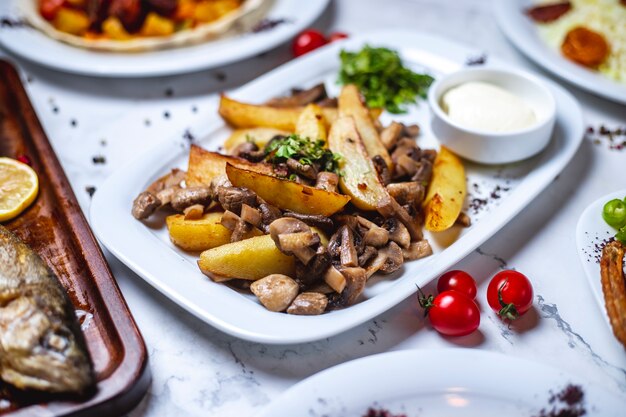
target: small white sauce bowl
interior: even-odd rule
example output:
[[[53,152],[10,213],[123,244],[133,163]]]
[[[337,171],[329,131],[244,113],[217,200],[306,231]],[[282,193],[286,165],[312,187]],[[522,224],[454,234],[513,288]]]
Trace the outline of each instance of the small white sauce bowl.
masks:
[[[431,128],[433,132],[441,144],[466,159],[485,164],[502,164],[526,159],[538,153],[546,147],[552,135],[556,114],[556,102],[550,90],[536,77],[523,71],[486,68],[473,68],[458,71],[441,77],[429,89],[428,99],[432,112]],[[452,88],[473,81],[486,82],[502,88],[519,97],[533,109],[537,120],[532,126],[519,130],[504,132],[494,132],[465,127],[453,121],[441,107],[441,100],[444,94]]]

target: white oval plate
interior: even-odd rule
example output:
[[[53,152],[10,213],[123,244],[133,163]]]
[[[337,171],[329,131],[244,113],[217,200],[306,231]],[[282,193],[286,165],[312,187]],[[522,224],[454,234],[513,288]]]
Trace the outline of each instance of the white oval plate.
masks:
[[[492,2],[496,19],[501,29],[509,39],[513,43],[526,55],[536,63],[564,80],[576,85],[595,95],[601,96],[617,102],[626,104],[626,85],[615,82],[598,73],[571,62],[549,47],[540,37],[534,23],[524,14],[524,10],[535,3],[531,0],[493,0]]]
[[[91,207],[91,224],[102,243],[123,262],[164,294],[203,320],[224,331],[240,338],[267,343],[298,343],[325,338],[353,327],[387,310],[415,292],[415,285],[424,285],[461,259],[494,234],[528,204],[560,173],[578,149],[583,136],[582,114],[579,105],[563,88],[542,78],[553,94],[557,104],[557,119],[554,135],[544,152],[526,161],[503,166],[483,166],[465,163],[473,198],[486,198],[487,203],[475,213],[470,209],[473,225],[461,231],[458,239],[448,247],[430,238],[435,254],[422,260],[409,262],[397,273],[383,279],[374,278],[370,280],[364,294],[365,300],[351,307],[318,316],[295,316],[271,312],[262,307],[253,296],[237,292],[224,285],[212,282],[198,270],[197,255],[185,253],[170,243],[165,226],[151,227],[134,219],[130,214],[133,198],[150,183],[173,167],[186,169],[188,149],[183,140],[164,141],[127,166],[115,172],[95,194]],[[456,70],[461,67],[469,55],[477,55],[478,51],[429,35],[407,31],[383,31],[353,38],[340,44],[331,44],[284,65],[229,94],[237,99],[259,103],[288,91],[292,87],[305,87],[324,80],[332,96],[337,93],[336,75],[339,67],[338,55],[341,48],[356,50],[367,44],[389,47],[398,50],[407,64],[418,70],[425,69],[435,76]],[[191,126],[198,137],[205,137],[199,144],[216,150],[231,131],[217,114],[216,99],[214,116],[203,121],[203,126]],[[420,124],[423,132],[417,143],[424,147],[439,146],[429,127],[430,113],[424,100],[397,120]],[[382,115],[382,123],[390,123],[390,115]],[[490,65],[506,65],[491,58]],[[500,198],[489,197],[493,189]],[[484,215],[488,215],[488,221],[482,221]]]
[[[576,231],[576,242],[579,255],[585,274],[590,285],[595,299],[604,313],[609,328],[611,328],[608,316],[606,312],[604,297],[601,283],[599,257],[601,256],[602,242],[607,239],[613,237],[617,231],[607,224],[602,217],[603,206],[609,201],[613,199],[624,199],[626,196],[626,189],[621,190],[604,196],[595,201],[586,208],[578,220]]]
[[[571,384],[580,386],[584,394],[583,406],[587,411],[587,415],[609,417],[623,415],[624,400],[557,369],[526,360],[486,351],[459,348],[453,349],[399,351],[369,356],[332,367],[308,378],[289,389],[262,411],[257,417],[325,416],[330,417],[359,417],[365,415],[369,407],[387,409],[394,415],[400,414],[409,417],[486,417],[491,416],[528,417],[538,415],[542,409],[551,410],[554,405],[563,406],[559,401],[550,404],[550,398]]]
[[[253,56],[269,50],[290,39],[313,22],[324,10],[330,0],[309,0],[305,1],[273,0],[274,3],[265,17],[272,19],[285,19],[286,22],[266,31],[255,33],[247,33],[204,43],[184,47],[137,53],[121,53],[92,51],[68,45],[53,39],[35,29],[28,27],[5,28],[0,31],[0,45],[16,55],[43,66],[66,72],[104,77],[137,77],[170,75],[191,72],[224,65]]]

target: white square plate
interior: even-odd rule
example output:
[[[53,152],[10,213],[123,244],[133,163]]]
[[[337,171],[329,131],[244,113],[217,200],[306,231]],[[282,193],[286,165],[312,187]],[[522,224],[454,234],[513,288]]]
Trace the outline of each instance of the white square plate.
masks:
[[[476,199],[468,210],[474,225],[461,231],[457,239],[447,246],[444,238],[428,236],[435,253],[427,258],[407,263],[394,275],[370,279],[362,301],[351,307],[318,316],[295,316],[270,312],[260,305],[254,298],[212,281],[201,273],[196,263],[199,256],[183,252],[170,243],[166,228],[160,223],[156,226],[135,220],[130,214],[133,198],[150,183],[173,167],[186,168],[188,148],[181,140],[165,141],[110,177],[95,195],[91,207],[91,223],[99,239],[118,258],[156,288],[181,306],[208,323],[230,334],[248,340],[267,343],[299,343],[328,337],[355,326],[383,312],[415,292],[415,284],[423,286],[460,260],[495,233],[519,212],[558,175],[575,153],[583,137],[582,113],[578,104],[564,89],[545,79],[557,102],[557,118],[554,135],[546,150],[525,162],[499,166],[483,166],[465,163],[468,180],[468,201]],[[399,51],[406,64],[418,70],[424,70],[436,77],[461,68],[469,57],[479,55],[477,51],[430,35],[405,31],[383,31],[353,38],[340,44],[332,44],[289,63],[232,92],[231,96],[244,101],[259,103],[286,92],[292,87],[306,87],[323,80],[332,95],[338,91],[336,80],[339,64],[339,49],[357,50],[366,44],[388,47]],[[417,143],[425,148],[438,146],[429,126],[430,113],[425,101],[420,101],[408,114],[393,118],[420,124],[422,131]],[[215,116],[194,130],[206,133],[198,143],[208,149],[217,149],[231,130],[217,115],[216,101]],[[508,67],[503,62],[490,58],[488,66]],[[392,118],[384,113],[381,120],[386,125]]]

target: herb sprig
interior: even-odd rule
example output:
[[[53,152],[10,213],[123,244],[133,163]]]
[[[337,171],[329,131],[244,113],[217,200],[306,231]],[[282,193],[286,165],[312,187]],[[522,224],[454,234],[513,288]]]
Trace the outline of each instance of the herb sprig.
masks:
[[[368,107],[381,107],[394,114],[406,113],[406,105],[416,103],[417,97],[425,98],[427,91],[434,79],[429,75],[416,73],[404,66],[400,57],[397,52],[386,48],[378,48],[367,45],[358,52],[340,51],[341,67],[338,81],[342,84],[356,84],[364,96]]]
[[[277,138],[271,141],[265,149],[266,154],[271,162],[276,163],[286,162],[287,159],[292,158],[305,165],[318,165],[321,170],[338,173],[338,162],[341,158],[340,154],[335,153],[324,147],[325,142],[320,139],[315,140],[294,134],[288,136]]]

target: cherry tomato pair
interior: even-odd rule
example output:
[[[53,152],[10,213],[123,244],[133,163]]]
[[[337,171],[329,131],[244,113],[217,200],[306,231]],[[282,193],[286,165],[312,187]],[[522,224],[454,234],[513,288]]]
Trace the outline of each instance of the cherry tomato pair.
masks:
[[[480,312],[474,299],[477,293],[475,280],[464,271],[454,270],[444,274],[439,278],[437,288],[439,293],[435,298],[431,295],[427,297],[419,290],[418,300],[430,318],[433,328],[444,335],[455,336],[462,336],[471,333],[477,329],[480,323]],[[502,319],[514,320],[528,311],[532,305],[533,297],[532,285],[526,276],[516,271],[506,270],[500,272],[493,277],[488,287],[487,296],[489,305]]]
[[[328,39],[320,32],[312,29],[309,29],[302,32],[294,39],[292,47],[293,51],[293,55],[297,57],[303,55],[329,43],[338,40],[343,39],[348,37],[348,35],[342,32],[335,32],[330,35]]]

